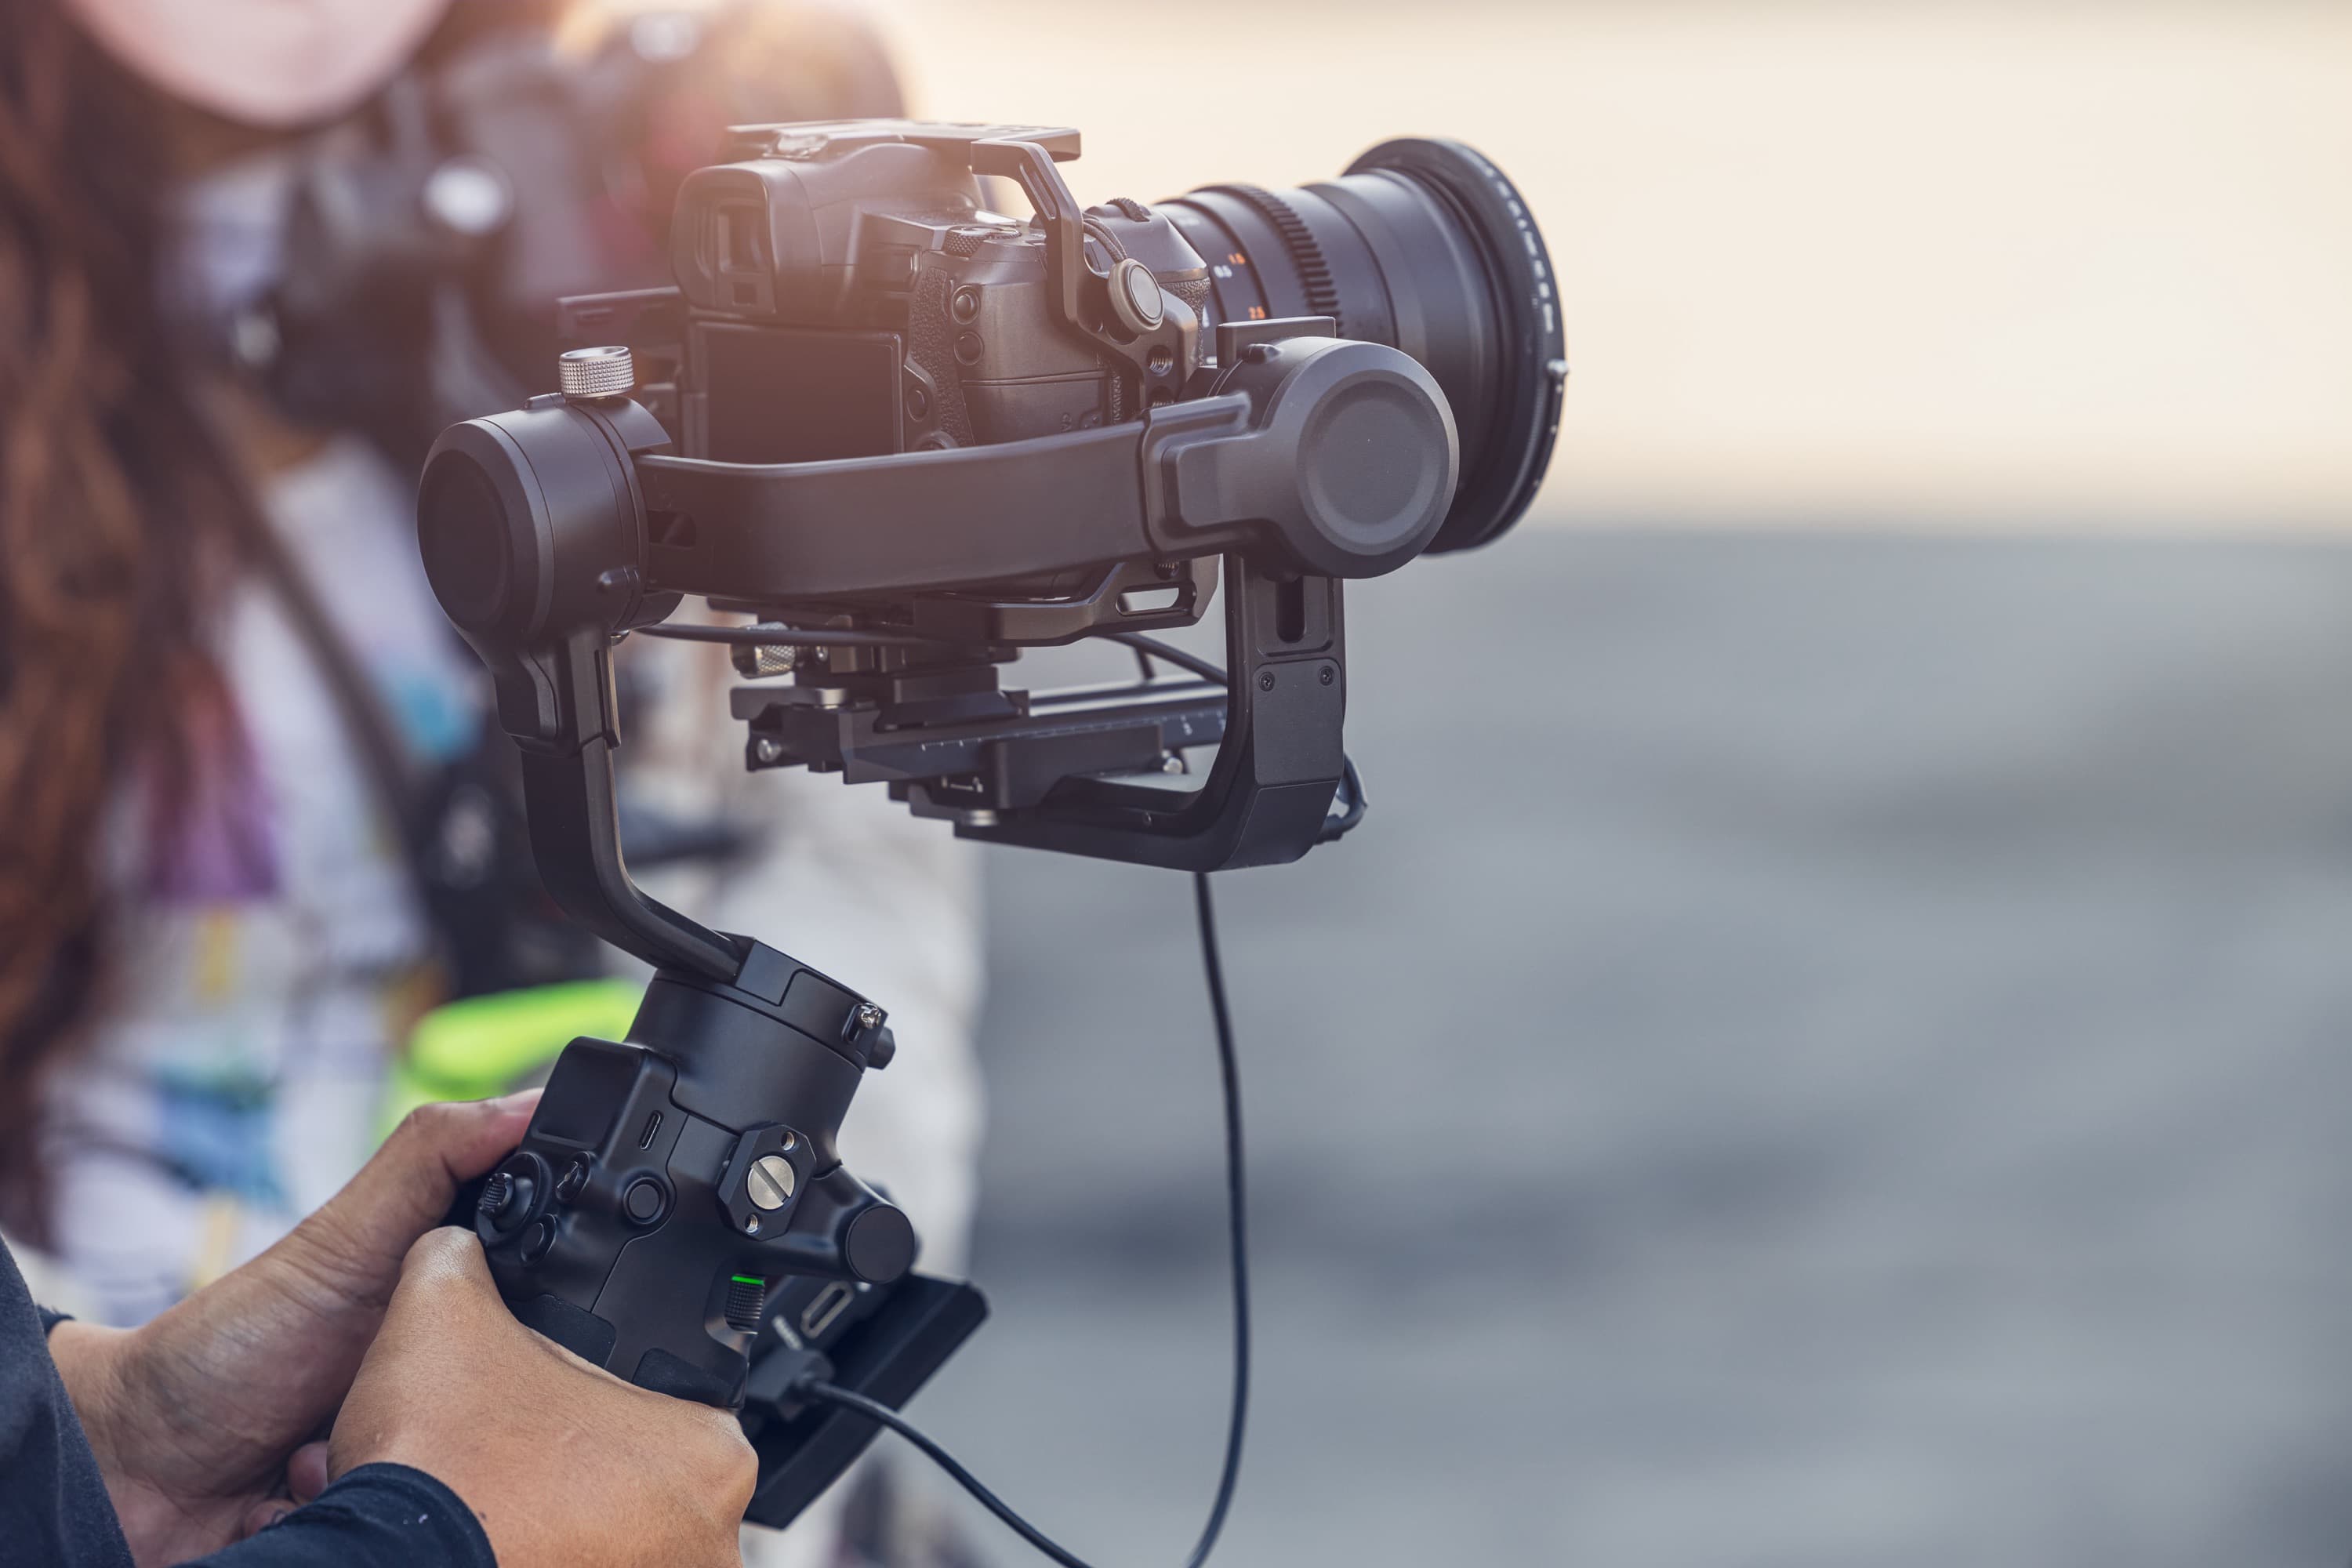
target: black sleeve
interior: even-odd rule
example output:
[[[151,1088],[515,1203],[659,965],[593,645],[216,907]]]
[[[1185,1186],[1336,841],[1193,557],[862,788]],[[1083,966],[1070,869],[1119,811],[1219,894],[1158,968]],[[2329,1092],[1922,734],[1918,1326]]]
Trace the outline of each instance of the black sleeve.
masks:
[[[13,1258],[0,1244],[0,1568],[132,1568],[132,1561],[89,1446],[47,1351],[45,1336],[58,1318],[35,1308]],[[360,1467],[342,1477],[316,1500],[256,1537],[200,1560],[200,1568],[496,1568],[491,1546],[470,1509],[444,1484],[407,1466],[381,1464]]]
[[[131,1568],[132,1562],[94,1458],[46,1346],[46,1334],[57,1318],[37,1310],[11,1255],[0,1245],[0,1568]]]
[[[248,1540],[208,1556],[184,1568],[496,1568],[492,1549],[473,1512],[446,1486],[422,1471],[397,1464],[370,1464],[347,1472],[316,1500]]]

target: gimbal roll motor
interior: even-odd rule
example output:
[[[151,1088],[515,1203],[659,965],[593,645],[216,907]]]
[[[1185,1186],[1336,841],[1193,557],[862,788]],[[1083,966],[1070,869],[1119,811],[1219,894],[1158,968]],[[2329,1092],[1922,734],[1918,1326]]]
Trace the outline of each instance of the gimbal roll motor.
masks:
[[[876,1005],[752,940],[717,933],[642,895],[626,875],[614,821],[612,646],[633,630],[731,642],[748,682],[733,698],[751,767],[797,765],[874,783],[964,837],[1201,871],[1293,860],[1362,816],[1344,752],[1343,583],[1498,537],[1526,508],[1549,458],[1566,367],[1549,258],[1526,205],[1493,164],[1448,142],[1387,142],[1335,181],[1294,191],[1213,186],[1155,207],[1125,199],[1081,210],[1055,166],[1078,153],[1074,131],[856,121],[738,130],[730,162],[688,178],[672,228],[675,288],[569,300],[565,390],[445,431],[426,463],[418,500],[423,559],[441,605],[493,673],[500,721],[520,748],[535,860],[564,910],[658,970],[627,1043],[578,1040],[563,1054],[530,1135],[485,1194],[477,1228],[517,1314],[623,1377],[719,1405],[742,1401],[755,1334],[806,1341],[768,1308],[795,1280],[887,1291],[912,1264],[912,1228],[839,1165],[832,1138],[861,1073],[893,1047]],[[1225,668],[1160,648],[1190,674],[1049,693],[1005,688],[1000,675],[1024,649],[1196,623],[1224,589]],[[979,1304],[931,1281],[920,1322],[875,1310],[860,1375],[895,1405],[978,1323]],[[785,1485],[765,1467],[754,1518],[779,1523],[806,1500],[809,1466]],[[979,175],[1017,180],[1034,216],[1013,220],[983,205]],[[748,624],[663,626],[689,595]]]

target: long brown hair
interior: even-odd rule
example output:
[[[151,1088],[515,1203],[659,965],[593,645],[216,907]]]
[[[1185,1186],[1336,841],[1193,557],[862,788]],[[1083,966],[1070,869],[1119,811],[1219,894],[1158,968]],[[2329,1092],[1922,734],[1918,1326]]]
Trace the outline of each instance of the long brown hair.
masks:
[[[44,1081],[85,1029],[101,976],[114,960],[100,843],[101,825],[129,771],[184,751],[184,726],[172,693],[182,673],[198,666],[204,610],[238,540],[252,538],[253,512],[235,468],[202,418],[157,301],[172,170],[157,126],[158,104],[61,14],[58,0],[0,0],[0,1217],[37,1231],[40,1218],[33,1130]]]

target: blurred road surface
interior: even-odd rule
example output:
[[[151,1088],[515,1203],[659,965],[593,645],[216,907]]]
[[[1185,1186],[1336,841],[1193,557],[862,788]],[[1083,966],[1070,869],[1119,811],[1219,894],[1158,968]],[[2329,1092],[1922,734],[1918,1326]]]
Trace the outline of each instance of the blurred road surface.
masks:
[[[1218,879],[1245,1063],[1257,1231],[1261,1373],[1247,1469],[1222,1563],[1602,1565],[2341,1565],[2352,1539],[2352,552],[2327,543],[1528,531],[1483,557],[1426,563],[1352,595],[1352,741],[1375,803],[1361,837],[1295,867]],[[998,1315],[914,1409],[1004,1494],[1099,1563],[1180,1562],[1213,1484],[1227,1371],[1214,1075],[1182,879],[1010,852],[992,862],[996,994],[987,1029],[994,1112],[976,1267]],[[1005,1564],[1026,1553],[982,1519],[974,1531]]]

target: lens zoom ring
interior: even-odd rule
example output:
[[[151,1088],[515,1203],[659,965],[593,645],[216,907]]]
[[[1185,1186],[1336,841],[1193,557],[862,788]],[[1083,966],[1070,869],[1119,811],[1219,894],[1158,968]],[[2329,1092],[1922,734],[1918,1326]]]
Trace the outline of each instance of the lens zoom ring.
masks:
[[[1248,204],[1275,226],[1285,241],[1308,300],[1309,314],[1331,317],[1345,336],[1339,293],[1331,270],[1310,229],[1297,214],[1281,196],[1256,185],[1236,184],[1217,187]]]

